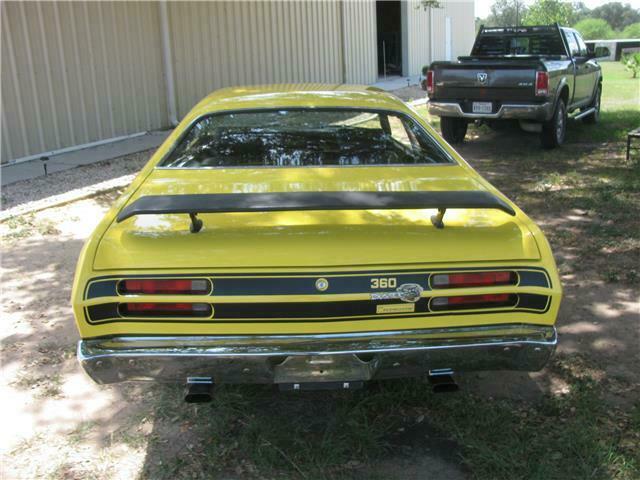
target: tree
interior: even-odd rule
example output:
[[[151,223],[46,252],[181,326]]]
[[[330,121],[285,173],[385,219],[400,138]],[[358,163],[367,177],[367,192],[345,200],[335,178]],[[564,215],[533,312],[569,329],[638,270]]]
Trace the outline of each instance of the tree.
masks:
[[[638,22],[627,26],[621,33],[620,35],[622,38],[635,39],[640,39],[640,22]]]
[[[627,26],[640,21],[640,11],[627,4],[623,4],[620,2],[610,2],[596,8],[591,11],[591,17],[596,18],[600,18],[608,22],[611,27],[615,30],[622,30]]]
[[[591,18],[591,10],[582,2],[573,2],[573,13],[572,24],[576,23],[582,20],[587,18]]]
[[[485,22],[485,26],[516,26],[522,24],[522,19],[526,13],[527,9],[523,0],[496,0],[490,8],[490,13]]]
[[[611,26],[606,21],[602,19],[589,18],[580,21],[574,25],[574,28],[579,31],[584,39],[588,40],[613,38],[614,35]]]
[[[534,4],[529,8],[523,22],[526,25],[548,25],[557,22],[563,25],[571,25],[574,13],[572,5],[558,0],[536,0]]]
[[[637,53],[626,54],[621,57],[621,62],[624,66],[626,70],[630,71],[632,74],[632,78],[636,78],[640,72],[640,53],[636,52]]]

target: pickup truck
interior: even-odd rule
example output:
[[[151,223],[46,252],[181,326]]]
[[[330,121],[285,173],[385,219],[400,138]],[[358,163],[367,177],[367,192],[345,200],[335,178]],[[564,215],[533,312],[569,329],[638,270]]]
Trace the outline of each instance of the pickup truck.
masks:
[[[423,70],[423,88],[428,92],[428,113],[441,117],[441,134],[451,144],[463,142],[469,121],[479,121],[498,128],[502,120],[518,120],[524,131],[539,132],[542,146],[549,149],[559,146],[564,140],[568,116],[586,123],[596,123],[599,117],[602,82],[602,71],[596,60],[596,53],[589,50],[578,32],[555,24],[551,26],[480,28],[470,56],[459,57],[456,62],[434,62]]]

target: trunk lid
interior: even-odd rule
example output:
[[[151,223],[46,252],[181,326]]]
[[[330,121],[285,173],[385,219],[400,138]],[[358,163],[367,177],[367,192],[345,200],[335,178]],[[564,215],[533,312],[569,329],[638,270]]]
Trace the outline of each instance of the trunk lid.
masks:
[[[445,229],[436,229],[429,220],[434,210],[370,210],[364,211],[321,211],[201,214],[205,226],[197,235],[189,232],[189,216],[184,214],[143,215],[110,225],[100,241],[94,261],[95,270],[184,269],[218,268],[222,269],[362,266],[487,261],[535,260],[539,258],[539,252],[533,236],[521,219],[496,210],[450,210],[445,214]],[[305,191],[343,191],[487,190],[461,166],[300,168],[200,170],[156,169],[128,202],[145,195],[211,193],[243,193]]]

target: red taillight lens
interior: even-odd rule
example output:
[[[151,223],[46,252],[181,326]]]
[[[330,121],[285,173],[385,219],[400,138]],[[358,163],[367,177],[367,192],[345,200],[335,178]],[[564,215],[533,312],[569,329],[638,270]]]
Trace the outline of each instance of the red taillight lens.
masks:
[[[121,281],[119,285],[119,291],[123,294],[151,294],[198,295],[204,295],[209,293],[210,289],[210,282],[206,279],[130,279]]]
[[[434,93],[435,88],[434,79],[434,73],[432,70],[428,70],[426,76],[426,90],[428,94],[430,94]]]
[[[536,71],[535,94],[537,96],[544,96],[548,95],[548,91],[549,77],[547,72]]]
[[[514,272],[504,271],[498,271],[494,272],[481,272],[467,273],[445,274],[436,274],[431,277],[431,285],[433,289],[444,288],[459,288],[485,286],[516,285],[517,281],[517,276]]]
[[[455,310],[481,308],[514,306],[517,302],[517,296],[513,294],[486,294],[484,295],[454,296],[450,297],[437,297],[432,299],[431,304],[431,310],[437,311],[442,310]]]
[[[211,317],[212,309],[211,305],[202,303],[146,303],[126,303],[120,304],[120,314],[123,316],[131,316],[154,317],[160,316],[183,317]]]

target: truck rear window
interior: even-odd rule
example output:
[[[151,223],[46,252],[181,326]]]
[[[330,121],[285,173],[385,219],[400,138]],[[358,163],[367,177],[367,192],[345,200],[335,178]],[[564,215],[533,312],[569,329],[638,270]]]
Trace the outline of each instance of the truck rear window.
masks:
[[[452,159],[426,131],[409,117],[395,112],[348,109],[280,109],[215,114],[204,117],[195,122],[173,151],[158,166],[168,168],[259,167],[301,167],[444,164],[453,163]]]
[[[566,55],[565,49],[560,36],[557,32],[549,32],[531,33],[482,33],[477,40],[472,51],[472,56],[494,56],[517,55],[529,55],[552,56]]]

